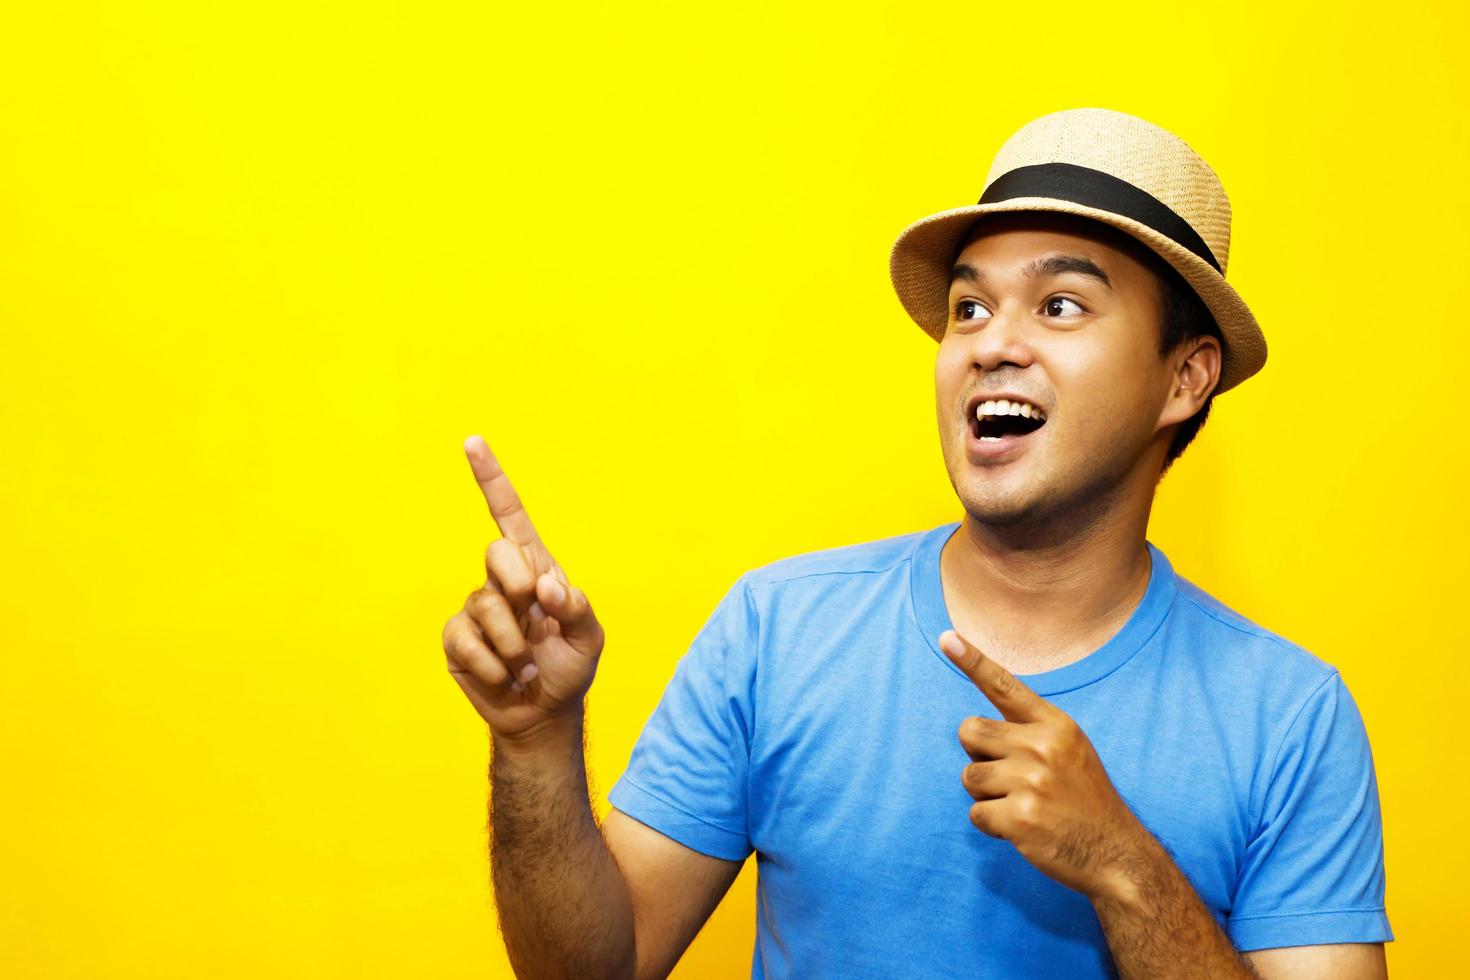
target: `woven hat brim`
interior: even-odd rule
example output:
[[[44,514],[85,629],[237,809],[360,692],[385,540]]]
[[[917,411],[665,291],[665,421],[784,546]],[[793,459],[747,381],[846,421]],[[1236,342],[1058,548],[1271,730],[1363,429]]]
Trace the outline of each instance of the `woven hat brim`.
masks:
[[[1267,360],[1267,344],[1263,333],[1246,302],[1218,271],[1197,255],[1143,223],[1103,210],[1055,198],[1028,197],[958,208],[936,213],[911,224],[896,240],[890,256],[890,275],[899,299],[911,318],[936,341],[942,340],[947,327],[951,264],[961,237],[978,218],[989,213],[1016,211],[1053,211],[1089,217],[1119,229],[1143,242],[1181,274],[1211,311],[1222,333],[1222,373],[1213,394],[1222,394],[1258,372]]]

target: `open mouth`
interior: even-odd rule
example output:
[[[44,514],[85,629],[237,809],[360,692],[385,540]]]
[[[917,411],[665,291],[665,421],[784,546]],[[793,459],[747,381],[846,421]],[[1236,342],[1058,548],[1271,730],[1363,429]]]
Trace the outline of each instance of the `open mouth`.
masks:
[[[978,395],[971,398],[966,407],[969,437],[966,441],[966,452],[971,462],[976,465],[988,466],[1014,460],[1033,440],[1028,438],[1045,426],[1049,418],[1048,411],[1017,395],[1006,397],[987,397]]]
[[[1000,441],[1008,437],[1017,437],[1024,436],[1036,431],[1045,424],[1045,420],[1017,415],[1002,415],[998,416],[970,417],[969,423],[972,435],[983,442]]]

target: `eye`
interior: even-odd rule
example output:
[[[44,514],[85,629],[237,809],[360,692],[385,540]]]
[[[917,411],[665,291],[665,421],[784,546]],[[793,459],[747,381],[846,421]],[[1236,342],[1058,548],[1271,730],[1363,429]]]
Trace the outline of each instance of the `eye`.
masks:
[[[1045,302],[1045,307],[1049,312],[1055,309],[1057,304],[1069,303],[1076,307],[1079,312],[1086,312],[1076,301],[1065,297],[1055,296],[1050,298]],[[1065,315],[1060,313],[1057,315]]]
[[[977,301],[969,299],[964,299],[957,302],[955,306],[956,320],[964,320],[975,319],[979,317],[979,311],[983,311],[984,307],[980,305]]]

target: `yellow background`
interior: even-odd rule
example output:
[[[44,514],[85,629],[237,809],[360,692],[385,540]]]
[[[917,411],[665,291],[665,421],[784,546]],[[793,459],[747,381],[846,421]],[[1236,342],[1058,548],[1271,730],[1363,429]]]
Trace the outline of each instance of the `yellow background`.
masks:
[[[888,246],[911,219],[978,198],[992,152],[1024,121],[1057,109],[1097,105],[1138,114],[1180,134],[1217,169],[1236,207],[1230,279],[1254,307],[1272,346],[1265,371],[1228,395],[1162,487],[1149,534],[1188,579],[1339,667],[1367,719],[1385,814],[1391,968],[1402,976],[1444,975],[1463,950],[1467,781],[1463,388],[1467,248],[1465,15],[1453,3],[1182,5],[852,3],[624,6],[252,2],[9,6],[0,25],[0,493],[3,782],[0,840],[0,972],[14,978],[509,976],[486,881],[484,728],[444,672],[439,629],[483,577],[483,549],[496,536],[460,447],[481,431],[506,465],[554,552],[597,605],[610,639],[589,703],[597,794],[611,786],[690,637],[740,572],[778,557],[931,527],[961,516],[940,457],[933,410],[933,343],[903,315],[886,277]],[[746,977],[755,925],[753,860],[677,971],[680,977]]]

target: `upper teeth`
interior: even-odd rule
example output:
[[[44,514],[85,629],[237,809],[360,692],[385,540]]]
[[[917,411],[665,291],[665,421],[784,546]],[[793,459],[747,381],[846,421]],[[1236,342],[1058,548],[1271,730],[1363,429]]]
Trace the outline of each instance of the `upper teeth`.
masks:
[[[1007,415],[1018,415],[1029,418],[1033,418],[1044,421],[1046,416],[1041,409],[1024,402],[1002,399],[983,401],[976,406],[976,417]]]

